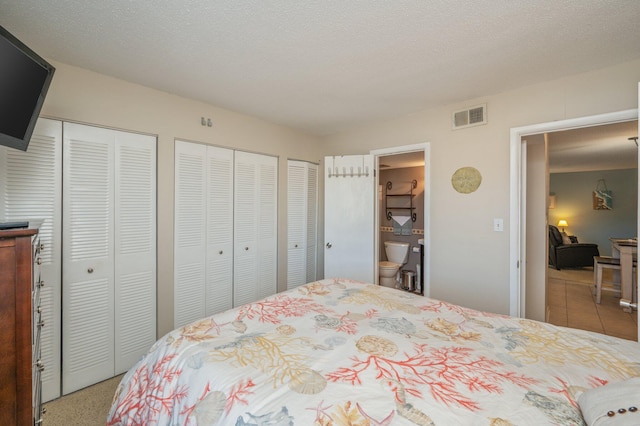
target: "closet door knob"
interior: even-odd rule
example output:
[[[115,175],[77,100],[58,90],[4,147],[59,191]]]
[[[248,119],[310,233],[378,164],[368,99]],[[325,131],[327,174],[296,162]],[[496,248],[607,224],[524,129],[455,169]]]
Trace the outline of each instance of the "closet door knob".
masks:
[[[326,245],[326,246],[328,249],[332,248],[332,245],[329,241]]]
[[[220,249],[219,254],[222,255],[223,253],[222,249],[221,251]]]
[[[89,273],[93,273],[94,271],[95,270],[91,267],[89,267],[87,271]]]

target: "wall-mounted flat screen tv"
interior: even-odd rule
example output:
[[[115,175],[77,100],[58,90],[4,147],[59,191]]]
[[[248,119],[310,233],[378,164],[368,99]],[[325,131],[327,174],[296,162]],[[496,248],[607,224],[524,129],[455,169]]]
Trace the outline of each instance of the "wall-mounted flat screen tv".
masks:
[[[39,56],[0,25],[0,145],[7,146],[26,151],[55,70],[53,66]]]

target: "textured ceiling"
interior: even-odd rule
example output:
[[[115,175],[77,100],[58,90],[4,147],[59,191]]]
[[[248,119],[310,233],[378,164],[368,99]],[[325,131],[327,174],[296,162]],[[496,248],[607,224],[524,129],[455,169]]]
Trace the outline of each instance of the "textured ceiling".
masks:
[[[640,0],[436,0],[396,1],[208,0],[0,0],[0,24],[44,57],[255,116],[313,134],[326,135],[376,120],[395,118],[436,106],[493,94],[534,83],[640,58]]]
[[[638,147],[634,141],[629,138],[638,136],[638,120],[633,121],[554,132],[549,134],[549,169],[551,173],[624,169],[638,168]]]

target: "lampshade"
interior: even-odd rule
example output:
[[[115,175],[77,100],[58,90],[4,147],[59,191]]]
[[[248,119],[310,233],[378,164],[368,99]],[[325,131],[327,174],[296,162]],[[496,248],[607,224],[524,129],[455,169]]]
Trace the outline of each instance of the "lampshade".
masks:
[[[568,224],[566,220],[559,220],[558,225],[556,226],[561,227],[568,227]]]

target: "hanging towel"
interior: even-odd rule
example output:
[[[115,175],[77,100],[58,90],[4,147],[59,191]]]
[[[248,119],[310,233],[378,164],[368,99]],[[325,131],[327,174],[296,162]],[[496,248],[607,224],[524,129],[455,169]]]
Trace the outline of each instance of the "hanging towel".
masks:
[[[393,232],[394,235],[412,235],[412,221],[410,216],[393,216],[394,227]]]

